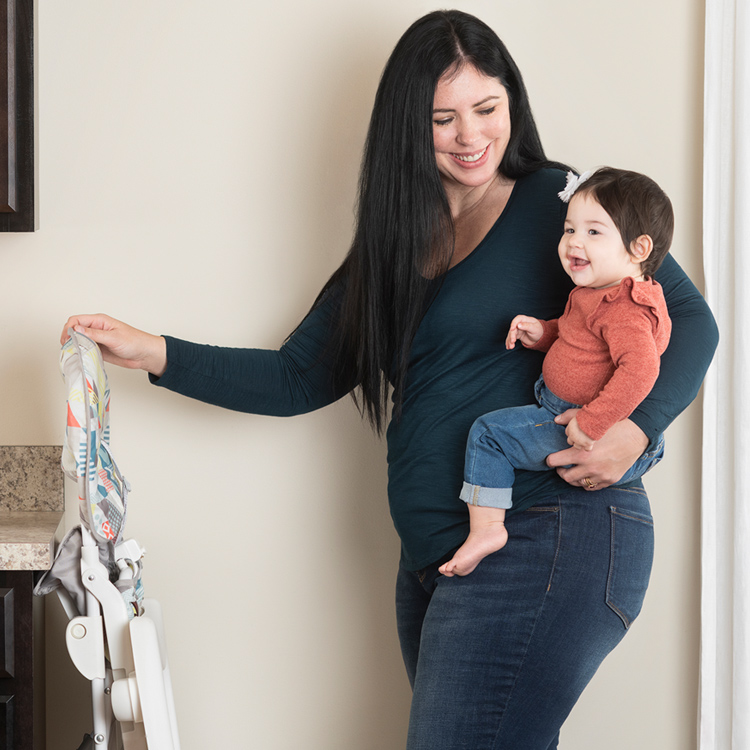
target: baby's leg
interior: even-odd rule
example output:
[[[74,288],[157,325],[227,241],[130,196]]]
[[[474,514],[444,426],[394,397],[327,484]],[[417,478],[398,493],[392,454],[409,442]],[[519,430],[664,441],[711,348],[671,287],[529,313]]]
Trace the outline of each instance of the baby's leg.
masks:
[[[505,526],[505,509],[479,506],[469,505],[470,532],[465,542],[456,552],[453,558],[438,569],[444,576],[451,576],[455,575],[464,576],[472,572],[483,558],[505,546],[508,536]]]
[[[568,447],[564,428],[554,422],[555,413],[537,405],[531,405],[500,410],[484,415],[475,421],[469,433],[465,459],[464,480],[460,495],[469,508],[470,532],[465,542],[457,551],[452,560],[440,567],[440,572],[445,575],[469,575],[484,557],[500,549],[506,544],[508,537],[504,524],[505,510],[512,507],[512,490],[516,468],[539,471],[549,470],[544,460],[550,453]]]

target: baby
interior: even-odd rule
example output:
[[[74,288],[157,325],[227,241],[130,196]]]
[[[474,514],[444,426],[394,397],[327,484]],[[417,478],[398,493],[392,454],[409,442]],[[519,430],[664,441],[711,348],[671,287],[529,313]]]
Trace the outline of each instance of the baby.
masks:
[[[511,508],[514,469],[549,470],[544,460],[551,453],[573,446],[588,451],[616,422],[626,419],[649,393],[659,373],[660,357],[669,342],[671,324],[661,287],[652,277],[670,248],[674,221],[670,200],[652,179],[637,173],[607,167],[577,177],[569,172],[567,187],[559,195],[569,206],[558,251],[563,267],[575,284],[561,319],[545,321],[521,315],[512,320],[505,347],[512,350],[518,340],[525,347],[547,352],[535,392],[538,404],[498,410],[480,417],[473,425],[468,440],[461,497],[469,506],[470,534],[451,560],[440,567],[442,575],[469,575],[484,557],[504,547],[508,537],[504,522],[506,509]],[[661,459],[664,441],[660,437],[657,450],[645,453],[617,483],[622,484],[641,476]],[[580,409],[566,427],[554,423],[554,417],[571,408]],[[586,490],[597,486],[585,478]]]

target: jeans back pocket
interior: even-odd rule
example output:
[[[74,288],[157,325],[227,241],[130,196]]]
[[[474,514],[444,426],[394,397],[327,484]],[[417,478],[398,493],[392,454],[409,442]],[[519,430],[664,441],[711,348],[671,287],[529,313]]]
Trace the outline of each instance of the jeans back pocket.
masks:
[[[650,515],[640,513],[624,508],[610,507],[611,535],[610,563],[607,584],[606,603],[621,619],[627,630],[640,612],[648,585],[653,561],[654,545],[653,520]]]

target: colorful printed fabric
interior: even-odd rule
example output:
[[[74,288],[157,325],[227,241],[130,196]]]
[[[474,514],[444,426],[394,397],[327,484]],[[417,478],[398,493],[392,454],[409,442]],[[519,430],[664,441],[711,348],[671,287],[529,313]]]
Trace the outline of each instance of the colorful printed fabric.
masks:
[[[61,464],[65,474],[78,482],[80,513],[81,521],[92,533],[98,542],[118,544],[125,524],[127,484],[114,463],[109,450],[109,416],[110,394],[100,350],[94,341],[69,329],[70,337],[62,347],[60,365],[64,379],[68,387],[67,424]]]

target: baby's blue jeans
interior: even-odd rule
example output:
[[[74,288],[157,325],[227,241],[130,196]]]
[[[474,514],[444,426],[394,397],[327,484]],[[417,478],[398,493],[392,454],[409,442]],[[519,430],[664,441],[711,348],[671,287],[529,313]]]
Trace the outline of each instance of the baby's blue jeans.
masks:
[[[514,480],[514,469],[541,471],[550,470],[545,461],[549,454],[569,448],[564,426],[555,423],[554,418],[568,409],[580,407],[559,398],[546,387],[541,376],[535,386],[535,394],[538,404],[507,408],[488,413],[477,419],[470,430],[465,457],[464,481],[460,496],[466,503],[487,507],[512,508],[512,487]],[[664,451],[664,441],[661,435],[615,485],[621,485],[631,482],[644,474],[662,459]]]

